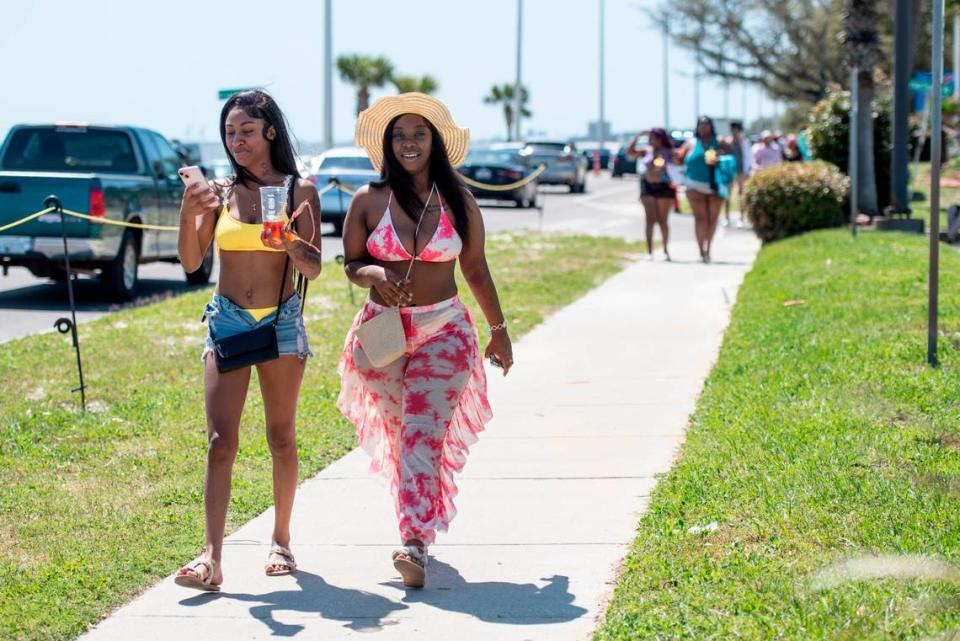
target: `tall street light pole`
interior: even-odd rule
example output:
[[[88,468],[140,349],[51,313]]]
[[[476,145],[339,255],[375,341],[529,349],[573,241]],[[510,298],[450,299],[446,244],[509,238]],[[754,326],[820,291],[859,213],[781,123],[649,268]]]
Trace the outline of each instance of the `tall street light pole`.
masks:
[[[516,54],[516,69],[514,91],[514,139],[518,141],[522,139],[522,111],[523,107],[522,84],[522,36],[523,0],[517,0],[517,31]]]
[[[669,132],[671,128],[670,126],[669,83],[669,39],[670,33],[669,18],[664,23],[664,31],[662,41],[662,57],[663,67],[662,71],[663,99],[663,118],[664,128]]]
[[[324,76],[324,148],[329,149],[333,147],[333,115],[332,86],[333,63],[332,56],[332,0],[325,0],[325,15]]]
[[[700,67],[700,57],[698,52],[695,60],[694,81],[694,122],[701,115],[700,107],[700,82],[701,78]]]
[[[605,134],[604,91],[605,87],[604,58],[604,14],[605,0],[599,0],[599,112],[598,135],[598,153],[602,154],[602,150],[605,139]]]

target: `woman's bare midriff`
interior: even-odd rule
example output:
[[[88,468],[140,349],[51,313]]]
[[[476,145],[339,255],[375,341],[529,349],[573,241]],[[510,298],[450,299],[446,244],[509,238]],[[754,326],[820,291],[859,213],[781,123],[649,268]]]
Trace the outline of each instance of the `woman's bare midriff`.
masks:
[[[242,308],[253,309],[276,306],[278,299],[278,287],[284,265],[286,252],[248,251],[219,251],[220,265],[217,292]],[[288,265],[288,273],[283,296],[284,301],[294,292],[292,268]]]
[[[456,260],[446,262],[435,263],[416,261],[410,276],[414,306],[422,306],[431,305],[456,296],[458,292],[454,275]],[[410,261],[385,262],[371,259],[370,263],[389,269],[401,276],[405,275]],[[384,302],[375,288],[370,288],[370,297],[373,302],[380,304]]]

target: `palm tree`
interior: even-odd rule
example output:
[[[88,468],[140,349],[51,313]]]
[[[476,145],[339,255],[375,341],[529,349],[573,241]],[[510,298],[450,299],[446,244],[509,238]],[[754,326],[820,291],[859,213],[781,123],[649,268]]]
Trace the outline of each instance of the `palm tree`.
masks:
[[[382,87],[393,77],[393,65],[383,56],[373,57],[352,54],[339,56],[336,63],[342,80],[357,86],[357,115],[369,106],[371,87]]]
[[[879,23],[876,10],[877,0],[846,0],[845,4],[842,40],[849,68],[858,70],[857,91],[859,110],[857,123],[851,122],[851,127],[856,126],[858,134],[858,176],[851,176],[851,180],[858,181],[858,209],[872,216],[879,213],[874,158],[873,112],[874,84],[873,72],[880,55]]]
[[[425,75],[420,77],[404,75],[392,76],[392,81],[399,93],[419,92],[426,94],[432,94],[438,90],[439,86],[435,78],[429,75]]]
[[[512,141],[512,134],[514,117],[515,99],[515,93],[513,84],[506,83],[502,85],[495,85],[491,88],[490,92],[483,100],[485,104],[496,105],[502,103],[507,130],[507,139]],[[529,117],[533,114],[525,107],[528,101],[529,95],[527,87],[521,86],[521,112],[524,117]]]

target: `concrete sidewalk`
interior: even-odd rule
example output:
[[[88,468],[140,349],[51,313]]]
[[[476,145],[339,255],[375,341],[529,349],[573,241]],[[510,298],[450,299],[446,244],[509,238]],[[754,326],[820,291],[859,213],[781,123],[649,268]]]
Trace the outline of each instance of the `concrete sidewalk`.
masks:
[[[224,554],[224,592],[204,595],[177,587],[169,577],[83,636],[84,641],[162,641],[271,639],[278,636],[326,640],[364,638],[444,641],[585,640],[594,630],[657,476],[670,468],[704,379],[714,362],[737,288],[760,246],[751,232],[719,231],[713,265],[700,265],[693,243],[673,245],[674,263],[638,262],[553,317],[515,344],[516,367],[506,379],[490,373],[490,396],[496,417],[473,449],[459,484],[458,516],[432,549],[426,590],[405,592],[390,562],[390,552],[397,544],[394,511],[386,487],[367,474],[368,457],[360,451],[352,452],[300,487],[294,514],[292,547],[301,568],[293,577],[267,578],[263,574],[273,515],[268,511],[229,537]]]

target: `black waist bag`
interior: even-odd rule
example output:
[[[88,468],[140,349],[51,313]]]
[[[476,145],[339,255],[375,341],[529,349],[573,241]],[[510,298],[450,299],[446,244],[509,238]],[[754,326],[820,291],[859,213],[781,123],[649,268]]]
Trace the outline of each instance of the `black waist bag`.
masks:
[[[276,323],[276,319],[273,323],[221,339],[214,339],[217,369],[221,373],[253,365],[260,362],[274,359],[279,356]],[[280,317],[278,308],[277,317]]]

